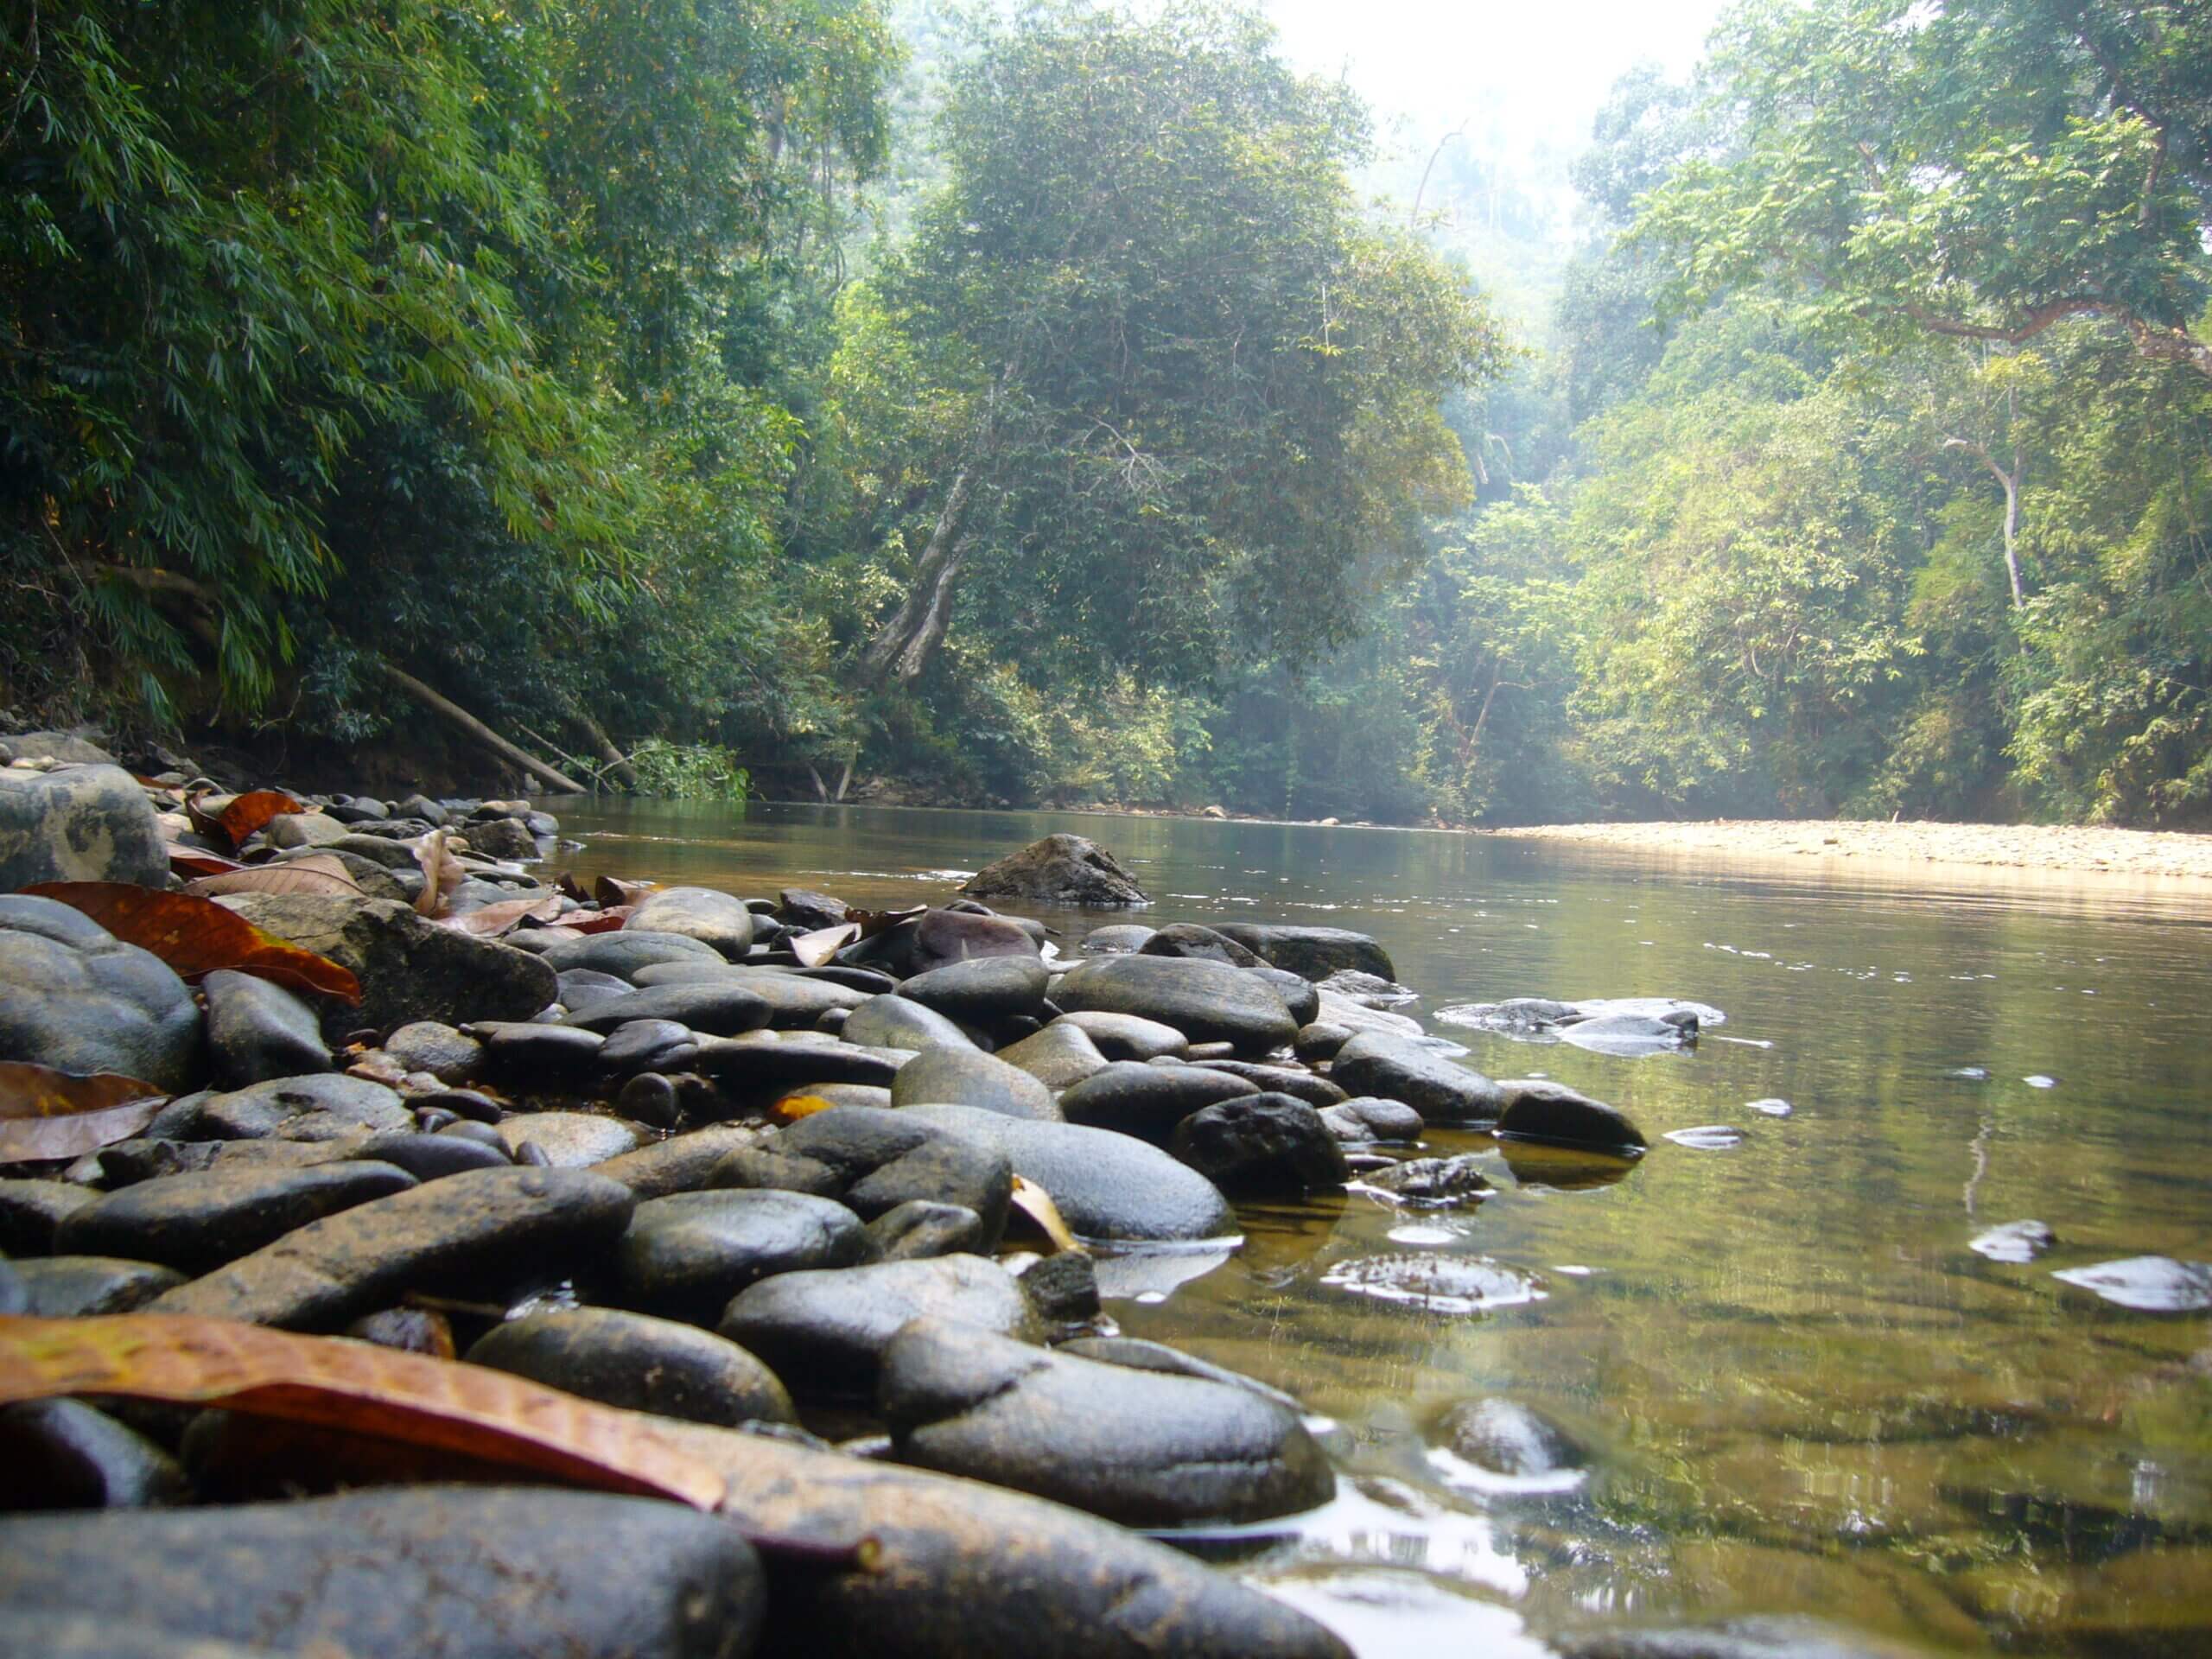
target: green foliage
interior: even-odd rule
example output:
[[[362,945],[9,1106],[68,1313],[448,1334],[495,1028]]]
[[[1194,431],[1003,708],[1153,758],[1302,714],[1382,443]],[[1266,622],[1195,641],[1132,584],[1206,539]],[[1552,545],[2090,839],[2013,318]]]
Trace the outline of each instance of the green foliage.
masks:
[[[728,749],[712,745],[678,745],[657,738],[645,741],[632,750],[628,760],[638,778],[640,794],[689,800],[719,800],[741,804],[747,797],[750,776]]]

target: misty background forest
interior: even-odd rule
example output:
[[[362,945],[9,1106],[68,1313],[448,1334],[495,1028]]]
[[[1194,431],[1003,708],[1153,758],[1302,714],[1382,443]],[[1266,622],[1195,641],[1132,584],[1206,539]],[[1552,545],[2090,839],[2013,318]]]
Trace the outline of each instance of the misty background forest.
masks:
[[[1458,128],[1365,107],[1348,79],[1294,67],[1264,17],[1212,4],[995,9],[920,0],[5,0],[0,5],[1,702],[16,721],[204,734],[291,758],[416,754],[443,737],[417,693],[434,690],[545,759],[662,792],[878,791],[946,804],[1169,804],[1406,823],[1781,814],[2202,823],[2212,818],[2212,14],[2186,0],[1756,0],[1724,13],[1694,73],[1630,69],[1574,144],[1532,143],[1478,101]]]

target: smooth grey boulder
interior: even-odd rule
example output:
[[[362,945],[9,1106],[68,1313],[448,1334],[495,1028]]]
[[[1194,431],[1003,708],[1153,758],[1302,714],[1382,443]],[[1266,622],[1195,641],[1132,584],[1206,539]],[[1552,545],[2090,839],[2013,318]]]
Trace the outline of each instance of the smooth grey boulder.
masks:
[[[733,1299],[717,1327],[721,1333],[766,1362],[799,1400],[875,1395],[881,1355],[904,1325],[924,1316],[947,1319],[981,1332],[1033,1340],[1041,1333],[1033,1310],[1015,1280],[996,1263],[977,1256],[960,1255],[823,1271],[787,1273],[758,1282]]]
[[[480,858],[509,861],[534,861],[541,855],[537,840],[525,823],[518,818],[508,817],[473,821],[461,830],[471,853]]]
[[[83,913],[55,900],[26,894],[0,894],[0,1059],[27,1061],[74,1073],[109,1072],[137,1077],[170,1092],[192,1085],[202,1063],[200,1012],[189,990],[175,973],[149,952],[117,940]]]
[[[1341,1104],[1351,1096],[1335,1082],[1300,1067],[1264,1065],[1248,1061],[1216,1059],[1193,1062],[1198,1065],[1244,1078],[1263,1091],[1288,1094],[1319,1109]]]
[[[1295,1414],[1251,1391],[1212,1381],[1135,1370],[1054,1352],[936,1319],[920,1319],[903,1328],[884,1351],[877,1401],[901,1461],[1033,1493],[1133,1527],[1161,1527],[1262,1520],[1313,1507],[1332,1497],[1336,1482],[1325,1456]]]
[[[868,1223],[868,1231],[881,1261],[918,1260],[957,1254],[982,1254],[992,1248],[982,1217],[966,1206],[926,1199],[908,1199]]]
[[[771,1011],[770,1027],[780,1029],[807,1029],[830,1010],[855,1008],[874,994],[799,973],[763,966],[746,966],[687,959],[651,965],[638,970],[635,982],[639,988],[646,988],[684,983],[710,982],[739,985],[766,1002]]]
[[[1092,929],[1084,937],[1081,945],[1082,953],[1087,957],[1130,953],[1137,951],[1156,930],[1144,924],[1109,924]]]
[[[469,1082],[484,1065],[485,1044],[448,1025],[435,1021],[419,1021],[408,1024],[390,1033],[381,1046],[410,1072],[426,1072],[445,1083],[456,1084]]]
[[[1235,1218],[1221,1192],[1202,1176],[1153,1145],[1109,1130],[1022,1119],[960,1106],[925,1106],[905,1109],[922,1119],[1005,1154],[1014,1172],[1042,1187],[1051,1195],[1069,1227],[1080,1236],[1098,1240],[1173,1242],[1218,1238],[1235,1231]]]
[[[758,1032],[731,1039],[704,1039],[692,1063],[695,1070],[731,1089],[759,1090],[770,1098],[797,1086],[841,1082],[887,1089],[902,1068],[916,1058],[916,1051],[866,1046],[817,1033]]]
[[[620,930],[549,942],[537,954],[556,974],[585,969],[630,980],[639,969],[658,963],[686,959],[719,964],[726,960],[711,945],[685,935],[634,930],[626,926]]]
[[[333,1063],[315,1010],[284,988],[257,976],[227,969],[206,974],[201,984],[207,1008],[206,1030],[208,1057],[214,1082],[220,1087],[235,1089],[264,1080],[331,1070]]]
[[[691,1029],[676,1021],[660,1019],[632,1020],[615,1027],[599,1052],[598,1062],[609,1077],[636,1078],[641,1073],[666,1073],[685,1070],[696,1057],[698,1039]],[[672,1113],[666,1122],[674,1122]]]
[[[944,1104],[969,1107],[1018,1118],[1058,1122],[1062,1116],[1049,1088],[1029,1072],[970,1047],[941,1046],[924,1050],[898,1072],[891,1084],[892,1103],[897,1108]]]
[[[608,997],[626,995],[637,987],[631,981],[593,969],[570,969],[556,974],[556,1001],[571,1013]]]
[[[340,1016],[343,1027],[391,1027],[424,1019],[457,1027],[476,1020],[525,1020],[554,1001],[557,977],[547,963],[518,949],[433,924],[397,901],[308,895],[245,893],[218,899],[266,932],[340,963],[358,976],[364,1001]]]
[[[776,1133],[766,1125],[708,1126],[617,1157],[594,1166],[592,1173],[623,1182],[640,1201],[705,1188],[715,1166],[732,1153],[754,1147]]]
[[[648,1129],[618,1118],[582,1112],[547,1111],[516,1113],[502,1119],[493,1128],[511,1155],[519,1160],[525,1144],[537,1147],[551,1167],[587,1168],[635,1150],[652,1138]]]
[[[474,1170],[507,1166],[514,1160],[504,1149],[486,1146],[474,1141],[441,1134],[405,1132],[369,1136],[352,1155],[363,1160],[386,1163],[405,1171],[419,1182],[437,1179]]]
[[[802,932],[841,925],[847,919],[849,907],[843,900],[809,889],[787,887],[779,889],[775,914],[785,925]]]
[[[1548,1079],[1512,1079],[1497,1084],[1501,1107],[1495,1131],[1499,1137],[1614,1152],[1636,1152],[1649,1145],[1644,1133],[1616,1108],[1596,1101],[1564,1084]]]
[[[770,1369],[738,1345],[696,1326],[618,1309],[582,1307],[533,1313],[496,1325],[467,1351],[466,1362],[517,1375],[602,1403],[667,1417],[728,1427],[758,1420],[786,1424],[797,1421],[789,1395]]]
[[[1396,971],[1387,952],[1370,935],[1332,927],[1225,922],[1217,925],[1215,931],[1250,950],[1272,965],[1317,982],[1342,969],[1369,974],[1395,982]]]
[[[766,1610],[760,1560],[737,1529],[721,1518],[666,1502],[546,1489],[431,1487],[231,1507],[0,1520],[0,1605],[82,1612],[127,1622],[156,1610],[163,1629],[280,1650],[308,1649],[364,1659],[733,1659],[753,1649]]]
[[[347,837],[348,827],[338,818],[318,810],[298,814],[278,814],[264,827],[264,839],[270,846],[283,851],[312,851],[325,849]]]
[[[1245,970],[1270,987],[1281,997],[1296,1027],[1301,1029],[1319,1019],[1320,1009],[1320,993],[1318,986],[1291,972],[1263,963]]]
[[[118,756],[92,739],[105,734],[86,725],[71,732],[47,729],[12,734],[0,740],[0,749],[9,760],[48,760],[71,766],[118,766]]]
[[[901,1110],[849,1106],[805,1116],[765,1145],[718,1166],[710,1179],[717,1185],[784,1187],[834,1198],[870,1223],[915,1201],[954,1205],[975,1213],[983,1229],[981,1248],[995,1248],[1004,1230],[1012,1188],[1012,1170],[1004,1154]]]
[[[168,863],[162,832],[144,791],[129,773],[111,764],[71,765],[47,773],[0,768],[0,892],[50,881],[114,881],[155,887],[167,884]]]
[[[1168,1143],[1171,1154],[1199,1172],[1225,1193],[1255,1196],[1297,1193],[1342,1185],[1350,1174],[1342,1147],[1311,1104],[1283,1093],[1261,1093],[1225,1101],[1200,1109],[1178,1123]]]
[[[1137,1016],[1096,1011],[1063,1013],[1052,1024],[1066,1024],[1084,1032],[1106,1060],[1148,1060],[1161,1057],[1182,1057],[1189,1047],[1188,1039],[1173,1027]]]
[[[972,959],[1005,956],[1032,959],[1039,955],[1044,935],[1041,925],[1022,918],[995,916],[979,906],[962,906],[928,908],[908,926],[884,938],[893,945],[887,961],[901,976],[918,976],[944,965]]]
[[[164,1176],[220,1168],[297,1168],[344,1160],[358,1154],[361,1147],[377,1136],[358,1128],[351,1134],[318,1141],[265,1140],[213,1141],[176,1141],[138,1137],[112,1144],[94,1155],[99,1179],[111,1190]],[[303,1114],[301,1122],[313,1123],[321,1114]]]
[[[843,1040],[868,1046],[906,1049],[918,1052],[939,1046],[974,1051],[976,1046],[964,1030],[951,1018],[899,995],[888,994],[870,998],[852,1007],[839,1033]]]
[[[1262,962],[1257,954],[1213,929],[1198,924],[1179,923],[1165,925],[1151,933],[1137,948],[1137,954],[1212,961],[1243,969],[1251,969]]]
[[[1096,1011],[1134,1014],[1172,1026],[1194,1043],[1228,1042],[1241,1054],[1260,1054],[1290,1043],[1299,1027],[1275,991],[1255,975],[1217,963],[1191,959],[1129,955],[1084,963],[1061,978],[1054,988],[1053,1001],[1066,1012]]]
[[[147,1140],[239,1141],[279,1136],[292,1139],[329,1139],[349,1131],[402,1132],[414,1128],[414,1119],[396,1091],[366,1079],[325,1071],[299,1077],[271,1078],[236,1090],[181,1096],[164,1106],[146,1128]]]
[[[24,1296],[23,1313],[40,1318],[70,1318],[135,1312],[186,1281],[175,1270],[153,1263],[104,1256],[60,1255],[8,1263]]]
[[[1305,1407],[1294,1397],[1243,1373],[1205,1361],[1165,1344],[1127,1337],[1081,1337],[1058,1345],[1055,1351],[1135,1370],[1204,1379],[1250,1391],[1303,1420]]]
[[[596,1001],[567,1015],[561,1023],[569,1027],[605,1034],[632,1021],[649,1020],[672,1021],[703,1035],[729,1037],[768,1027],[772,1011],[766,1001],[743,983],[716,980],[661,985]]]
[[[107,1195],[69,1217],[56,1232],[56,1247],[67,1254],[115,1256],[159,1263],[194,1276],[245,1255],[315,1220],[415,1186],[416,1179],[391,1165],[351,1160],[301,1168],[215,1170],[150,1179]]]
[[[1310,1065],[1330,1061],[1356,1033],[1351,1027],[1326,1020],[1318,1020],[1301,1027],[1294,1041],[1294,1052],[1298,1058]]]
[[[637,905],[624,929],[693,938],[709,945],[728,960],[742,960],[754,940],[754,918],[743,899],[717,890],[697,887],[674,887],[651,893]]]
[[[1000,1051],[995,1058],[1034,1077],[1050,1090],[1063,1090],[1103,1071],[1109,1062],[1081,1028],[1058,1020]]]
[[[1438,1433],[1446,1447],[1459,1459],[1492,1473],[1521,1479],[1557,1475],[1580,1469],[1588,1461],[1586,1453],[1572,1436],[1539,1412],[1517,1402],[1494,1396],[1456,1404],[1439,1422]]]
[[[458,1174],[365,1204],[301,1228],[263,1249],[159,1297],[151,1311],[201,1315],[306,1331],[329,1331],[417,1289],[490,1300],[520,1285],[553,1283],[601,1262],[627,1225],[636,1199],[622,1184],[584,1171],[513,1167]]]
[[[711,1324],[738,1293],[770,1276],[804,1270],[845,1268],[867,1261],[873,1251],[859,1216],[831,1198],[791,1191],[734,1188],[679,1193],[639,1204],[613,1257],[620,1299],[625,1306],[695,1324]]]
[[[1033,954],[976,957],[918,973],[902,982],[898,995],[957,1021],[977,1024],[1014,1016],[1037,1014],[1043,1002],[1050,977],[1043,961]]]
[[[1166,1065],[1117,1060],[1065,1090],[1058,1104],[1066,1121],[1165,1143],[1178,1124],[1196,1111],[1224,1101],[1262,1092],[1258,1085],[1243,1077],[1195,1065]]]
[[[183,1471],[166,1451],[113,1418],[74,1398],[25,1401],[0,1409],[0,1510],[136,1509],[185,1501],[191,1496]]]
[[[1057,834],[1039,839],[1017,853],[993,862],[964,882],[959,891],[971,897],[984,899],[1008,899],[1065,906],[1127,908],[1148,905],[1152,901],[1131,873],[1110,854],[1087,838],[1070,834]]]
[[[1339,1141],[1349,1146],[1370,1145],[1380,1142],[1412,1142],[1418,1140],[1426,1126],[1419,1113],[1405,1103],[1363,1095],[1321,1109],[1322,1119]]]
[[[1331,1065],[1331,1078],[1350,1095],[1374,1095],[1411,1105],[1428,1123],[1454,1125],[1494,1122],[1505,1103],[1498,1084],[1437,1052],[1378,1032],[1365,1031],[1344,1045]]]

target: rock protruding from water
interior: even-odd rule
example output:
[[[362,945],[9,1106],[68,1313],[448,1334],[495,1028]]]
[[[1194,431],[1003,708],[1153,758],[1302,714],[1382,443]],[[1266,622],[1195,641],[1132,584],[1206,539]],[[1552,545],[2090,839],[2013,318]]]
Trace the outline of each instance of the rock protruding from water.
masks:
[[[1364,1032],[1341,1047],[1331,1066],[1331,1078],[1351,1096],[1370,1095],[1402,1103],[1414,1109],[1428,1122],[1444,1124],[1488,1123],[1497,1117],[1504,1103],[1498,1084],[1434,1051],[1382,1033]]]
[[[1299,1027],[1280,995],[1257,975],[1218,963],[1197,959],[1130,955],[1091,960],[1070,971],[1055,987],[1052,1001],[1064,1010],[1129,1014],[1174,1027],[1194,1043],[1228,1042],[1241,1054],[1261,1054],[1291,1043]]]
[[[1020,851],[988,866],[965,882],[960,891],[976,899],[1019,900],[1065,906],[1123,908],[1148,906],[1151,900],[1133,875],[1114,855],[1085,837],[1058,833],[1039,840]]]
[[[1619,1154],[1638,1152],[1649,1144],[1643,1132],[1619,1109],[1592,1099],[1564,1084],[1548,1079],[1502,1080],[1497,1086],[1504,1098],[1495,1131],[1501,1140],[1515,1139]]]

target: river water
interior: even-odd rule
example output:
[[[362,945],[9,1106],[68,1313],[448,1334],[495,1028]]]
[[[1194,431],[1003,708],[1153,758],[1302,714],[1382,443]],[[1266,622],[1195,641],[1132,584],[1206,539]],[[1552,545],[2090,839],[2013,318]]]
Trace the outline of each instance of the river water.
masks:
[[[1491,1076],[1550,1075],[1624,1109],[1653,1137],[1650,1154],[1611,1181],[1505,1159],[1488,1136],[1432,1131],[1430,1152],[1480,1152],[1497,1192],[1477,1209],[1409,1213],[1357,1193],[1242,1211],[1243,1249],[1154,1274],[1145,1294],[1108,1304],[1124,1332],[1166,1341],[1290,1390],[1325,1417],[1344,1479],[1328,1510],[1204,1549],[1338,1628],[1364,1653],[1542,1654],[1546,1637],[1620,1623],[1796,1613],[1947,1651],[2168,1656],[2212,1652],[2212,1313],[2133,1312],[2054,1279],[2054,1271],[2144,1255],[2212,1261],[2212,901],[2088,880],[1931,889],[1927,880],[1705,874],[1551,844],[1365,829],[1046,814],[554,802],[584,846],[572,868],[718,886],[752,895],[804,885],[875,906],[944,899],[959,876],[1053,830],[1090,835],[1129,863],[1157,901],[1143,921],[1270,920],[1353,927],[1384,943],[1430,1029],[1468,1045],[1466,1063]],[[1689,997],[1726,1013],[1694,1052],[1628,1059],[1438,1024],[1435,1011],[1473,1001],[1635,995]],[[1485,1395],[1538,1406],[1588,1448],[1583,1478],[1515,1484],[1431,1455],[1441,1413]],[[1967,1247],[1986,1228],[2032,1217],[2058,1241],[2032,1263],[1992,1262]],[[1666,1133],[1716,1124],[1740,1132],[1733,1146],[1684,1146]],[[1073,948],[1099,914],[1039,912]]]

